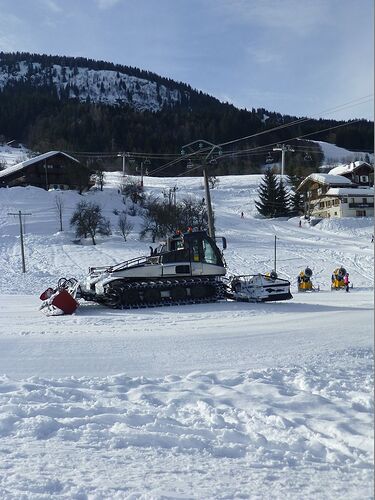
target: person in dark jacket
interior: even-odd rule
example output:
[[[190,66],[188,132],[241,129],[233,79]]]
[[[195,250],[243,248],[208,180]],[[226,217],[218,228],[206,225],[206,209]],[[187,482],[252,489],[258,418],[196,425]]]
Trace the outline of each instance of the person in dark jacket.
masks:
[[[344,277],[344,281],[345,287],[346,292],[349,292],[349,282],[350,284],[349,277],[349,273],[346,273]]]

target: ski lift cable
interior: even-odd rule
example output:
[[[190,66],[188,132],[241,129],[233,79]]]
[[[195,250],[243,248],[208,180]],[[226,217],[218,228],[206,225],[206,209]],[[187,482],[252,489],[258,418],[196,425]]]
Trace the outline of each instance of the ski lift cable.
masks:
[[[225,153],[220,156],[220,160],[231,157],[238,157],[246,154],[258,152],[259,153],[262,149],[271,147],[279,144],[279,141],[264,145],[237,151],[234,153]],[[342,127],[347,126],[363,121],[362,119],[355,120],[317,131],[305,134],[285,140],[283,143],[286,143],[294,140],[299,139],[313,135],[316,135],[320,133],[325,132]],[[169,167],[186,159],[186,157],[182,157],[172,161],[159,167],[152,172],[153,173],[159,172]],[[192,170],[202,167],[200,165]],[[192,154],[185,156],[194,156]],[[179,175],[184,175],[184,173]]]
[[[254,137],[261,135],[284,128],[292,126],[306,122],[316,118],[311,117],[309,118],[301,118],[291,122],[286,123],[276,127],[261,132],[230,141],[223,143],[217,145],[219,146],[225,146],[231,144]],[[370,94],[359,98],[355,99],[341,105],[323,111],[315,115],[321,118],[324,114],[341,111],[345,109],[372,101],[374,94]],[[363,102],[356,102],[358,101],[363,101]],[[371,97],[371,99],[367,98]],[[366,99],[365,101],[362,99]]]
[[[350,125],[364,120],[362,119],[358,119],[350,122],[331,127],[317,131],[301,135],[297,137],[291,138],[283,141],[283,143],[286,143],[291,141],[294,140],[313,135],[315,135],[345,126],[349,126]],[[254,148],[249,148],[244,150],[240,150],[240,152],[249,152],[258,150],[259,146]],[[267,145],[269,147],[279,144],[279,142],[275,142]],[[225,158],[229,156],[229,155],[224,154],[221,158]]]
[[[373,98],[373,94],[368,94],[368,95],[352,100],[332,108],[323,111],[315,115],[320,117],[327,113],[340,111],[347,108],[370,102]],[[217,145],[218,147],[231,144],[263,134],[270,133],[279,129],[288,127],[314,119],[313,117],[309,118],[303,118],[290,122],[281,125],[261,132],[253,135],[247,136],[223,143]],[[116,156],[119,153],[85,152],[78,152],[72,151],[72,153],[79,155],[105,156],[112,157]],[[144,153],[132,152],[128,154],[136,156],[151,156],[155,153]],[[160,153],[156,156],[161,157],[171,156],[179,159],[178,155],[170,153]],[[364,120],[360,119],[361,120],[349,121],[348,124]],[[201,152],[207,150],[207,151],[211,148],[201,148]]]
[[[254,134],[216,145],[217,147],[221,147],[232,144],[260,135],[273,132],[280,129],[289,127],[308,121],[315,119],[313,118],[303,118]],[[340,111],[340,110],[370,101],[369,97],[373,97],[373,93],[368,95],[361,97],[330,109],[323,111],[316,116],[330,112]],[[153,173],[159,172],[179,162],[183,159],[179,156],[168,153],[163,154],[161,153],[157,155],[159,160],[166,156],[174,157],[174,159],[151,172]],[[320,131],[316,131],[283,141],[284,143],[296,139],[313,135],[333,129],[363,121],[363,119],[359,119],[357,120],[353,120],[346,123],[331,127]],[[99,157],[112,157],[117,156],[118,153],[82,152],[72,152],[78,155],[86,155]],[[209,147],[205,148],[204,147],[197,151],[185,156],[185,159],[190,156],[194,156],[198,153],[211,151]],[[143,153],[129,152],[128,154],[132,156],[137,156],[138,158],[142,155],[151,157],[155,154],[151,153]],[[241,152],[260,150],[258,149],[275,145],[278,143],[274,143],[264,146],[259,146],[255,148],[250,148],[246,150],[241,150]],[[238,152],[221,155],[221,158],[228,157],[229,154],[238,156]],[[362,100],[367,99],[366,102]]]
[[[227,145],[232,144],[248,139],[264,134],[273,132],[280,129],[289,127],[316,119],[312,117],[310,118],[302,118],[258,133],[247,136],[216,145],[219,147],[223,147]],[[321,116],[330,112],[337,112],[341,110],[369,102],[373,99],[373,93],[365,96],[349,101],[341,105],[322,111],[314,116]],[[362,119],[348,121],[347,123],[342,124],[319,131],[302,135],[282,142],[289,142],[292,140],[317,134],[322,132],[363,121]],[[160,171],[176,163],[179,163],[179,158],[167,164],[163,165],[156,170]],[[222,158],[226,157],[228,155],[222,155]],[[273,143],[270,145],[275,145],[279,143]],[[259,149],[260,147],[251,149]]]

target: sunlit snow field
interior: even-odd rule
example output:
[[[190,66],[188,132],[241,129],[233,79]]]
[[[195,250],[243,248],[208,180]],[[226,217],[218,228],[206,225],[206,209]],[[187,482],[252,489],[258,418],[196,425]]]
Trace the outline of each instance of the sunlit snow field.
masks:
[[[73,316],[45,317],[39,310],[39,293],[62,277],[84,278],[90,265],[106,265],[148,253],[150,241],[139,241],[140,217],[129,217],[135,226],[126,243],[116,231],[110,238],[99,238],[97,245],[73,243],[74,236],[67,221],[81,196],[71,192],[60,193],[64,200],[64,232],[60,232],[54,201],[57,193],[35,188],[0,189],[0,369],[0,489],[0,498],[150,499],[183,498],[335,498],[360,499],[373,498],[373,268],[373,218],[326,220],[312,228],[305,222],[300,229],[297,218],[286,220],[263,220],[257,217],[254,201],[261,176],[224,176],[212,193],[218,235],[227,237],[228,245],[225,255],[229,273],[263,273],[273,268],[275,234],[277,238],[277,272],[291,281],[294,298],[288,302],[257,304],[227,302],[124,311],[108,309],[88,303],[82,305]],[[177,185],[177,198],[204,196],[201,178],[145,178],[146,191],[163,197],[162,190]],[[115,228],[117,217],[112,210],[125,208],[117,189],[121,174],[108,174],[104,192],[89,193],[85,196],[100,203]],[[329,291],[332,271],[341,264],[348,270],[353,287],[349,293]],[[321,289],[320,293],[297,294],[296,275],[308,265],[314,270],[313,283]],[[18,219],[6,214],[20,210],[32,213],[25,220],[26,274],[22,276]]]

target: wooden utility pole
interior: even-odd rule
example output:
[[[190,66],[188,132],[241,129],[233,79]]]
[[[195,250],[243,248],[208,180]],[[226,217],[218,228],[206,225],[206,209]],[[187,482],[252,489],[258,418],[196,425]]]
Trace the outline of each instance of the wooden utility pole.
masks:
[[[23,227],[22,224],[22,216],[24,216],[33,215],[30,213],[22,213],[21,210],[17,213],[8,213],[8,215],[19,216],[20,234],[21,249],[22,263],[22,273],[26,273],[25,259],[24,248]]]
[[[276,273],[277,267],[277,237],[275,234],[274,239],[274,270]]]

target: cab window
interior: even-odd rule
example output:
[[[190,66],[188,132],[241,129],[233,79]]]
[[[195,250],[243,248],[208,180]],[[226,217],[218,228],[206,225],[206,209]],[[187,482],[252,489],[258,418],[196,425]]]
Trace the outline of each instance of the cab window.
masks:
[[[201,260],[200,257],[199,246],[199,242],[198,240],[194,240],[192,243],[192,259],[194,262],[198,262]]]
[[[203,240],[203,258],[204,262],[211,264],[217,264],[217,257],[214,249],[209,241],[205,240]]]

